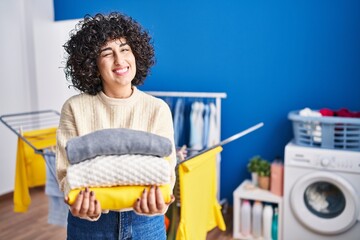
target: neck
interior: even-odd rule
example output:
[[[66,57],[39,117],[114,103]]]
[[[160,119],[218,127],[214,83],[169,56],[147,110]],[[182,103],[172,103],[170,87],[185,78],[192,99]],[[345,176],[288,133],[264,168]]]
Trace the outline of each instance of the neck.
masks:
[[[133,87],[131,86],[128,88],[116,90],[108,90],[104,89],[103,91],[105,94],[107,96],[111,98],[118,98],[120,99],[125,98],[129,98],[133,93]]]

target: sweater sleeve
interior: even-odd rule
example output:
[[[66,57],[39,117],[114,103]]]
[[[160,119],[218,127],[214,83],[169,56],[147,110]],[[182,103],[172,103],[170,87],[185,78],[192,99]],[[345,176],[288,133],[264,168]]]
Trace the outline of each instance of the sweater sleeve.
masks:
[[[61,113],[60,121],[57,133],[56,159],[56,169],[57,177],[59,184],[61,190],[66,194],[70,191],[70,189],[66,180],[67,167],[69,166],[69,162],[67,158],[65,147],[68,140],[73,137],[77,136],[77,132],[74,117],[68,100],[63,106]]]
[[[174,141],[174,132],[172,116],[171,111],[168,105],[164,102],[162,102],[162,104],[155,119],[154,124],[154,133],[167,138],[171,141],[172,145],[172,151],[170,155],[167,159],[168,159],[170,163],[171,175],[171,186],[173,190],[173,188],[175,184],[176,177],[175,173],[176,161],[176,151]]]

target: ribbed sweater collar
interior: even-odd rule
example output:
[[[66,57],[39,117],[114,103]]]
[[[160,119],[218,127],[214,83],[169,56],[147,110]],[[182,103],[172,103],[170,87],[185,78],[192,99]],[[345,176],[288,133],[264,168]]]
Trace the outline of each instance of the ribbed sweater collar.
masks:
[[[141,93],[134,85],[133,88],[133,92],[131,96],[127,98],[114,98],[108,97],[103,91],[99,92],[97,96],[99,97],[101,101],[105,103],[106,105],[125,106],[129,106],[135,104],[135,103],[139,98],[141,94]]]

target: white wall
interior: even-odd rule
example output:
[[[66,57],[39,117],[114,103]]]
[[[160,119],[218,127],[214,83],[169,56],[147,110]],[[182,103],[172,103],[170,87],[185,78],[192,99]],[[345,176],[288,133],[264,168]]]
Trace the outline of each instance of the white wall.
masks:
[[[0,3],[0,30],[2,34],[0,49],[1,54],[0,61],[0,68],[2,88],[2,92],[0,96],[0,115],[48,109],[60,110],[63,103],[68,97],[77,93],[73,90],[67,88],[68,84],[65,79],[62,67],[63,65],[63,50],[62,46],[68,38],[69,31],[73,28],[77,21],[71,21],[53,22],[53,0],[2,0]],[[13,191],[15,172],[16,148],[16,135],[0,122],[0,195],[8,192]]]
[[[34,46],[35,52],[37,91],[38,109],[52,109],[60,111],[63,103],[67,98],[76,93],[75,90],[68,88],[68,82],[66,81],[63,69],[64,65],[64,51],[62,46],[68,39],[69,33],[74,27],[78,20],[64,21],[55,22],[53,12],[53,0],[32,0]]]
[[[23,16],[24,6],[22,0],[4,0],[0,2],[0,30],[2,34],[0,49],[1,54],[0,63],[1,80],[2,88],[0,99],[0,114],[14,113],[24,111],[29,111],[32,109],[29,91],[29,85],[27,64],[25,60],[24,45],[24,21]],[[1,124],[0,131],[0,194],[11,191],[13,188],[14,173],[15,169],[16,145],[16,138],[15,134],[9,131],[5,126]]]

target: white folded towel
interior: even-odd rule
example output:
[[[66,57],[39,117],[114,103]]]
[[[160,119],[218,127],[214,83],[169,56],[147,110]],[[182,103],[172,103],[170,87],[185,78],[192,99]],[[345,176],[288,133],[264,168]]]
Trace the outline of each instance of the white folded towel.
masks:
[[[133,155],[128,154],[124,155],[105,155],[96,157],[70,166],[67,172],[67,178],[70,188],[72,189],[84,187],[105,187],[127,185],[162,185],[170,182],[170,164],[166,159],[158,157],[145,155]]]

